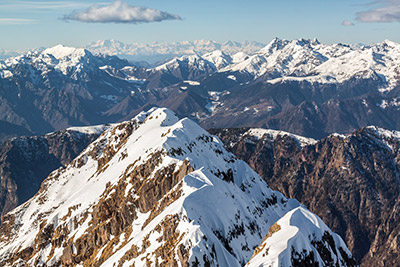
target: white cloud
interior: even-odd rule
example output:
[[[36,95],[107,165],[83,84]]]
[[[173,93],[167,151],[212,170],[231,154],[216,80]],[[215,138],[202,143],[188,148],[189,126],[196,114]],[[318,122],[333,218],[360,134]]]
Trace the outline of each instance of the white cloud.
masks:
[[[102,23],[128,23],[132,24],[152,22],[157,22],[165,20],[179,20],[182,18],[180,16],[154,9],[144,7],[127,5],[128,4],[118,0],[110,4],[106,5],[94,5],[81,12],[75,11],[68,15],[64,16],[63,20],[74,20],[83,22]]]
[[[11,18],[0,18],[0,25],[10,25],[25,24],[29,24],[37,21],[35,20],[29,19]]]
[[[356,19],[361,22],[371,23],[372,22],[400,22],[400,0],[377,0],[379,1],[372,2],[371,5],[373,8],[363,11],[357,13]]]
[[[347,20],[344,20],[341,24],[341,25],[346,26],[353,26],[356,25],[352,22]]]

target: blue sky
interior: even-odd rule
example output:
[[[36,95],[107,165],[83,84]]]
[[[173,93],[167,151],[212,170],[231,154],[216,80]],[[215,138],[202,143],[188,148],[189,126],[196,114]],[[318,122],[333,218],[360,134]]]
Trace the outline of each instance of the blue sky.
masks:
[[[58,1],[1,0],[0,8],[0,49],[26,49],[52,46],[60,43],[71,46],[83,46],[92,41],[107,39],[113,39],[128,43],[138,42],[171,41],[210,39],[220,42],[231,40],[240,41],[251,40],[268,43],[274,36],[289,39],[306,38],[317,38],[324,43],[374,43],[388,39],[400,43],[400,0],[379,0],[374,2],[359,0],[248,0],[244,1],[230,0],[152,0],[92,1],[56,0]],[[118,5],[123,14],[110,11]]]

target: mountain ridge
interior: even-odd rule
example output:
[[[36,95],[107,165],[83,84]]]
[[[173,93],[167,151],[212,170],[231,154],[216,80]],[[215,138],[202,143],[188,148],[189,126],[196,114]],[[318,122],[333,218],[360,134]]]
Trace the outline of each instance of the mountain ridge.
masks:
[[[179,119],[168,109],[153,109],[146,113],[141,113],[132,120],[118,124],[106,131],[70,164],[66,168],[54,171],[43,183],[40,191],[31,199],[5,216],[1,228],[0,262],[6,265],[64,265],[71,266],[84,265],[109,266],[114,263],[124,267],[132,264],[169,265],[213,265],[240,266],[247,262],[271,225],[290,210],[301,205],[296,200],[284,198],[279,192],[272,191],[250,167],[226,151],[218,139],[210,135],[189,119]],[[331,244],[337,249],[342,248],[344,254],[331,255],[340,266],[355,266],[350,260],[351,256],[340,237],[335,235],[338,241]],[[294,246],[294,251],[302,252],[310,242],[303,238],[305,243]],[[316,250],[312,260],[319,262],[318,253],[322,253],[321,247]]]
[[[256,136],[251,129],[223,129],[209,131],[219,137],[226,145],[229,151],[235,154],[240,159],[244,160],[266,180],[270,187],[281,192],[286,196],[298,199],[317,215],[334,231],[340,234],[345,240],[352,254],[361,262],[361,266],[397,266],[399,262],[399,246],[396,238],[399,219],[394,215],[397,211],[399,199],[399,157],[400,133],[396,131],[391,131],[376,127],[370,126],[358,130],[348,135],[333,134],[318,141],[302,145],[297,137],[287,133],[281,132],[277,135],[272,135],[269,130],[257,131]]]
[[[318,139],[335,132],[349,133],[368,124],[391,129],[400,129],[400,112],[399,57],[400,45],[389,41],[370,46],[352,46],[341,44],[325,45],[315,40],[284,40],[276,38],[258,52],[248,55],[242,52],[231,55],[220,50],[204,54],[197,53],[176,58],[152,68],[139,67],[117,57],[92,54],[86,50],[57,46],[41,52],[32,52],[0,62],[0,81],[2,88],[0,102],[1,120],[23,127],[28,131],[37,134],[78,125],[100,124],[128,119],[153,106],[172,108],[181,117],[190,117],[206,128],[223,127],[260,127],[287,131]],[[64,55],[76,51],[76,55],[55,58],[51,51]]]

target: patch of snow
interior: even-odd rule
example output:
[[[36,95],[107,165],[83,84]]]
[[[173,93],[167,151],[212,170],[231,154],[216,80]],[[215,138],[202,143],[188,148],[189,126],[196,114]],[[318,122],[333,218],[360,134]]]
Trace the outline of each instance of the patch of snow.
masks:
[[[13,77],[13,73],[11,71],[7,70],[2,70],[4,71],[0,72],[1,76],[1,78],[5,78],[5,79]]]
[[[380,106],[383,110],[384,109],[388,107],[388,103],[387,100],[381,100],[383,101],[379,104],[379,108]]]
[[[398,98],[394,98],[390,100],[390,103],[388,100],[384,99],[380,102],[382,103],[378,103],[377,106],[383,109],[385,109],[389,107],[400,107],[400,99]]]
[[[221,96],[224,96],[230,94],[230,92],[226,90],[221,92],[215,91],[209,91],[208,93],[210,102],[206,105],[206,107],[211,114],[220,106],[224,105],[223,104],[220,100]]]
[[[196,86],[200,85],[200,82],[196,81],[192,81],[188,80],[183,82],[186,83],[192,86]]]
[[[332,133],[331,136],[334,136],[342,139],[346,139],[347,137],[347,136],[342,134],[336,133]]]
[[[400,140],[400,131],[390,130],[385,129],[374,126],[368,126],[365,128],[369,129],[374,130],[378,135],[383,137],[387,139],[396,139]]]
[[[68,131],[73,131],[82,133],[87,134],[100,134],[106,130],[115,126],[117,124],[113,123],[115,124],[105,124],[94,126],[88,126],[72,127],[65,129]]]
[[[259,128],[252,128],[242,135],[245,136],[247,135],[255,137],[259,139],[263,138],[266,135],[271,137],[274,139],[278,137],[279,136],[288,136],[297,140],[302,147],[309,145],[313,145],[313,144],[317,143],[317,140],[300,136],[283,131],[267,129]]]
[[[228,75],[230,76],[227,76],[227,78],[235,81],[237,80],[236,76],[232,75]]]

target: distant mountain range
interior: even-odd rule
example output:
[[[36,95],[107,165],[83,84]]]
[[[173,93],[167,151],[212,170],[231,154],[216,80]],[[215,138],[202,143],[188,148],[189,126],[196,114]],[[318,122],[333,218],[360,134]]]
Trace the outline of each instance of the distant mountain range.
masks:
[[[34,134],[63,129],[76,125],[88,125],[125,120],[153,106],[169,107],[182,117],[188,116],[206,128],[225,127],[262,127],[283,130],[310,137],[320,138],[334,132],[347,133],[368,125],[374,125],[391,129],[400,129],[400,44],[389,41],[370,46],[353,46],[342,44],[325,45],[315,40],[300,39],[291,41],[276,38],[255,53],[216,51],[203,54],[197,53],[177,57],[152,67],[137,66],[129,61],[114,56],[94,54],[83,48],[68,48],[61,45],[38,52],[31,52],[0,62],[0,119],[10,125],[7,133],[0,133],[5,137],[18,134],[24,130]],[[213,48],[214,42],[204,42]]]
[[[265,46],[265,44],[254,41],[243,41],[245,42],[228,41],[223,43],[219,43],[211,40],[198,40],[192,41],[170,42],[136,43],[125,43],[115,40],[99,40],[90,43],[83,47],[94,54],[100,54],[113,56],[117,56],[121,58],[126,59],[136,64],[143,64],[143,66],[149,66],[161,62],[185,55],[203,54],[212,52],[220,49],[226,53],[233,54],[239,52],[243,52],[251,54],[256,52]],[[23,51],[15,50],[8,50],[0,49],[0,60],[20,55],[24,53]],[[42,47],[32,50],[40,52],[45,49],[47,49]]]
[[[266,45],[264,44],[253,41],[240,42],[230,41],[221,44],[214,41],[208,40],[183,41],[181,42],[156,42],[148,44],[138,43],[127,44],[114,40],[100,40],[88,44],[85,48],[93,53],[98,54],[113,55],[133,61],[146,61],[151,64],[167,60],[175,57],[179,57],[185,55],[192,55],[196,54],[200,55],[218,50],[222,50],[226,53],[233,54],[239,52],[243,52],[251,54],[256,52]]]
[[[23,52],[21,51],[8,50],[0,49],[0,60],[5,59],[11,57],[17,56]]]
[[[22,127],[32,133],[47,132],[60,129],[64,129],[72,125],[100,124],[102,114],[128,96],[138,91],[137,87],[142,81],[127,75],[120,70],[125,66],[129,66],[128,62],[115,57],[105,56],[95,56],[85,49],[67,48],[60,45],[40,52],[31,52],[0,62],[0,120]]]

